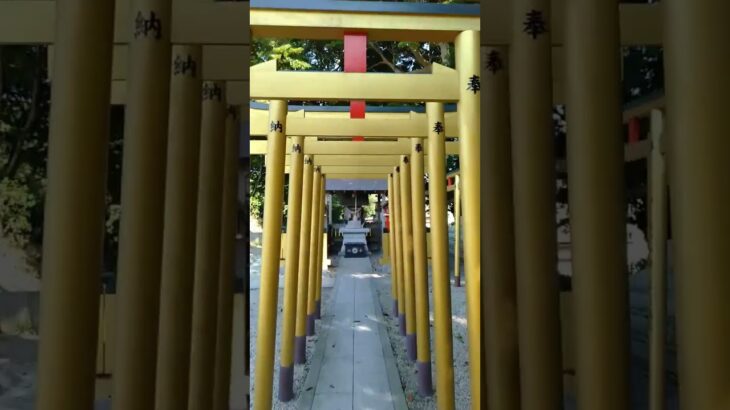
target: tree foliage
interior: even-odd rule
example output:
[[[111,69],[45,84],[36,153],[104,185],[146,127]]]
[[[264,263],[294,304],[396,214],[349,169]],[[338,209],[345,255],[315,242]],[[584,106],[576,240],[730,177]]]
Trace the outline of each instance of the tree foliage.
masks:
[[[46,74],[46,48],[41,46],[0,46],[0,231],[15,245],[21,248],[35,247],[31,253],[36,254],[42,235],[42,206],[45,194],[45,168],[47,152],[48,113],[50,89]]]
[[[11,243],[25,250],[31,266],[40,267],[40,249],[42,240],[43,212],[46,192],[49,127],[50,85],[47,69],[47,48],[43,46],[0,45],[0,234],[10,239]],[[107,226],[105,264],[109,270],[115,266],[120,192],[122,143],[123,107],[112,107],[109,161],[107,203],[109,207]]]

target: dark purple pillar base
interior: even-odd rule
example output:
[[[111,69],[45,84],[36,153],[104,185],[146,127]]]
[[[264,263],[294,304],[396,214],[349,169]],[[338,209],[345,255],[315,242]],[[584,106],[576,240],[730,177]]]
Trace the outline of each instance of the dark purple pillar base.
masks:
[[[287,402],[293,399],[294,395],[293,388],[293,371],[294,367],[292,366],[286,367],[281,365],[280,369],[279,382],[279,400],[282,402]]]
[[[314,336],[315,334],[315,315],[313,314],[308,314],[307,317],[307,336]]]
[[[406,336],[406,324],[405,319],[406,321],[405,314],[400,314],[399,317],[399,323],[400,333],[402,336]]]
[[[294,360],[295,364],[306,364],[306,336],[295,336],[295,343]]]
[[[399,316],[398,309],[398,303],[397,299],[394,299],[393,302],[393,316],[397,318]]]
[[[315,318],[317,319],[321,319],[321,300],[317,300],[316,302],[315,300]]]
[[[418,389],[420,396],[430,396],[434,393],[432,385],[432,381],[431,362],[423,362],[417,361],[417,367]]]
[[[417,337],[415,333],[414,334],[410,334],[406,335],[406,342],[408,357],[411,361],[416,361],[417,357]]]
[[[455,277],[455,286],[457,287],[461,287],[461,275]]]

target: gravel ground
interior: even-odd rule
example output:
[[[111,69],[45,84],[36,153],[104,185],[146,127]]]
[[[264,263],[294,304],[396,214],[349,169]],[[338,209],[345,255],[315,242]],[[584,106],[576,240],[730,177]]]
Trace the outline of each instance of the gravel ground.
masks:
[[[20,249],[11,243],[4,235],[0,226],[0,273],[0,292],[35,292],[40,290],[40,279],[37,270],[28,264],[28,255],[25,250]]]
[[[0,410],[30,410],[34,408],[34,402],[36,386],[35,382],[37,358],[37,337],[20,335],[0,335]]]
[[[326,313],[326,309],[323,309],[322,320],[316,321],[316,336],[307,338],[307,361],[305,365],[296,365],[294,371],[294,388],[295,396],[292,401],[285,403],[278,401],[279,366],[280,360],[281,330],[281,323],[283,294],[279,292],[279,314],[277,318],[276,347],[273,386],[273,396],[272,409],[297,409],[296,403],[304,387],[304,383],[310,368],[312,356],[314,352],[315,345],[323,328],[331,317]],[[250,373],[252,376],[250,380],[250,385],[252,397],[256,394],[255,389],[255,366],[257,331],[258,290],[251,291],[250,318],[251,323],[250,332],[251,336],[250,341],[251,362],[250,367]],[[332,289],[323,288],[322,291],[323,307],[328,304],[332,294]],[[252,399],[250,408],[254,408]]]
[[[392,305],[390,277],[385,276],[376,280],[378,296],[386,319],[388,334],[393,349],[409,409],[436,409],[436,396],[428,397],[422,397],[418,394],[417,377],[415,366],[407,357],[405,342],[405,338],[400,335],[397,318],[391,317]],[[471,405],[470,391],[469,362],[467,340],[465,288],[451,286],[452,314],[453,354],[455,388],[455,409],[469,409]],[[431,333],[431,345],[432,381],[435,390],[436,375],[435,352],[433,348],[434,333],[433,296],[429,272],[429,302]],[[389,273],[389,266],[378,265],[377,258],[373,257],[373,264],[378,272]]]
[[[283,276],[280,276],[280,289],[278,293],[278,311],[276,325],[276,338],[274,375],[273,382],[272,409],[290,410],[297,409],[296,403],[303,389],[310,366],[316,343],[323,329],[331,319],[326,307],[329,305],[333,289],[325,286],[334,278],[326,274],[323,280],[323,287],[321,292],[322,304],[322,319],[316,322],[316,336],[307,338],[307,360],[305,365],[295,365],[294,374],[294,399],[286,403],[278,401],[280,350],[282,333],[283,311]],[[253,397],[255,393],[255,366],[259,297],[258,280],[260,276],[261,249],[259,233],[252,232],[251,236],[250,267],[251,282],[250,299],[250,352],[251,356],[250,365],[250,374],[251,408],[253,408]]]

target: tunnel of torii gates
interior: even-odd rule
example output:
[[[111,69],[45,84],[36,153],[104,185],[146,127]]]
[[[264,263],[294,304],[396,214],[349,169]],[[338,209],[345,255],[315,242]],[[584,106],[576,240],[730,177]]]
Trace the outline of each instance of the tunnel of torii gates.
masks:
[[[727,404],[730,353],[723,344],[730,339],[730,318],[716,314],[730,288],[730,276],[721,259],[729,241],[721,236],[730,221],[719,205],[730,202],[730,189],[721,183],[729,168],[715,149],[728,149],[728,140],[722,137],[721,107],[730,84],[718,68],[728,69],[728,55],[701,50],[728,49],[718,38],[723,26],[717,2],[668,0],[659,5],[622,5],[606,0],[576,1],[517,0],[509,2],[482,2],[483,20],[464,6],[351,4],[352,9],[302,10],[275,15],[252,8],[253,36],[288,38],[345,38],[345,73],[280,72],[271,61],[251,68],[251,99],[269,101],[268,113],[251,111],[251,135],[266,136],[266,141],[252,141],[252,153],[267,155],[266,196],[254,400],[256,410],[272,406],[281,221],[284,175],[289,172],[289,212],[285,264],[282,351],[279,366],[280,400],[291,399],[291,367],[303,358],[301,344],[319,313],[317,301],[321,285],[320,246],[306,228],[321,229],[324,178],[386,178],[393,203],[392,293],[395,313],[405,318],[404,336],[417,338],[416,351],[408,354],[421,371],[429,365],[427,270],[424,231],[424,171],[429,176],[437,405],[441,409],[454,408],[454,394],[447,262],[445,153],[459,154],[464,236],[471,399],[473,408],[512,409],[560,409],[563,405],[563,341],[570,338],[576,382],[575,392],[578,409],[630,409],[628,293],[624,188],[624,162],[651,157],[652,317],[651,321],[650,400],[653,409],[664,408],[664,352],[666,304],[666,226],[668,182],[664,175],[663,110],[668,110],[670,145],[682,142],[682,149],[669,150],[678,277],[680,382],[683,408],[717,408]],[[369,40],[454,41],[456,58],[455,70],[434,63],[429,73],[389,74],[348,71],[348,44]],[[569,132],[566,161],[557,164],[569,173],[573,270],[572,330],[561,332],[560,297],[556,277],[555,174],[552,105],[567,104]],[[665,45],[667,95],[621,110],[621,45]],[[349,115],[289,109],[290,101],[351,101]],[[425,103],[425,113],[370,113],[361,101]],[[639,117],[651,117],[650,138],[638,142],[637,127]],[[419,378],[419,393],[431,394],[431,380]],[[714,106],[705,112],[696,98],[707,95]],[[622,123],[628,124],[631,143],[624,147]],[[301,261],[309,255],[317,258],[315,270]],[[690,63],[679,57],[680,49],[696,60]],[[448,102],[456,104],[456,112],[445,113]],[[409,14],[407,19],[392,20],[400,11]],[[712,241],[692,240],[701,235]]]
[[[252,32],[263,37],[344,38],[346,52],[351,38],[455,42],[456,70],[434,64],[429,74],[318,73],[278,72],[273,64],[261,64],[251,70],[251,99],[270,100],[269,116],[254,134],[266,135],[267,191],[264,247],[270,247],[263,266],[258,338],[257,358],[255,408],[268,408],[272,399],[274,330],[276,302],[282,181],[288,166],[292,191],[305,184],[311,166],[330,178],[372,175],[388,179],[395,209],[392,290],[398,315],[405,311],[405,334],[418,337],[416,361],[429,360],[427,286],[423,231],[423,163],[428,155],[437,392],[438,408],[454,407],[446,259],[444,155],[449,145],[459,155],[463,213],[472,407],[499,409],[562,409],[563,379],[559,294],[556,281],[555,172],[552,120],[552,104],[567,104],[569,135],[565,167],[569,174],[573,271],[572,342],[578,409],[630,409],[628,306],[623,162],[649,156],[652,287],[650,398],[652,409],[664,408],[664,352],[666,304],[667,180],[671,180],[677,280],[680,378],[682,408],[720,408],[728,406],[730,317],[716,312],[727,311],[730,276],[723,260],[730,217],[722,208],[730,202],[730,186],[724,182],[730,167],[718,151],[728,152],[730,140],[723,137],[723,105],[730,88],[730,49],[722,42],[723,20],[714,13],[728,13],[730,6],[710,1],[667,0],[658,5],[622,5],[606,0],[576,1],[517,0],[509,2],[484,2],[479,28],[474,14],[459,14],[454,6],[425,6],[395,23],[393,14],[359,5],[358,14],[333,15],[312,11],[264,17],[252,9]],[[666,95],[621,112],[621,45],[664,45],[666,62]],[[287,100],[332,100],[425,102],[427,112],[397,119],[394,114],[355,115],[352,102],[350,119],[298,110],[287,114]],[[294,305],[292,262],[285,267],[284,335],[293,324],[295,338],[284,336],[281,368],[292,365],[291,354],[305,317],[316,311]],[[636,118],[651,117],[650,139],[636,143]],[[297,29],[265,30],[256,24],[294,21]],[[669,144],[662,143],[663,109],[667,109]],[[668,149],[670,179],[664,176],[664,150],[682,144],[680,149]],[[631,144],[623,146],[622,122],[629,124]],[[442,104],[455,102],[458,110],[448,119]],[[289,207],[296,203],[297,192],[289,192]],[[326,141],[359,135],[358,141]],[[298,237],[287,235],[289,252]],[[398,141],[369,141],[388,137]],[[422,394],[432,386],[418,386]],[[453,135],[459,142],[445,142]]]
[[[320,177],[352,176],[325,162],[343,146],[345,155],[390,155],[390,165],[347,165],[392,178],[391,195],[408,212],[405,192],[422,186],[409,181],[428,155],[432,211],[437,215],[446,187],[437,164],[451,148],[460,155],[473,408],[558,409],[563,395],[556,261],[552,105],[566,103],[570,128],[567,149],[572,240],[575,395],[579,409],[629,409],[628,313],[623,188],[623,160],[640,151],[651,159],[652,302],[650,378],[652,409],[662,408],[665,301],[666,191],[670,192],[676,286],[680,401],[684,409],[727,409],[730,374],[729,276],[727,265],[730,196],[726,100],[730,92],[730,58],[725,23],[730,3],[713,0],[666,0],[657,4],[618,4],[613,0],[538,0],[482,1],[480,19],[472,6],[320,1],[305,5],[282,1],[225,2],[154,0],[89,1],[77,0],[0,0],[0,44],[49,44],[49,74],[52,84],[47,197],[45,215],[37,409],[72,410],[93,408],[99,316],[99,293],[110,104],[126,104],[117,321],[114,360],[114,408],[125,409],[223,409],[228,367],[226,323],[227,280],[217,280],[230,261],[234,169],[237,115],[226,115],[228,106],[246,106],[251,99],[270,101],[266,149],[268,159],[265,213],[265,239],[261,315],[274,318],[282,201],[278,189],[288,166],[305,177],[317,163]],[[354,32],[373,40],[456,42],[456,70],[435,65],[429,74],[405,74],[280,72],[268,63],[247,70],[249,37],[340,39]],[[652,118],[651,140],[621,148],[620,46],[664,46],[666,95],[627,112]],[[320,141],[327,133],[291,129],[301,119],[287,113],[287,100],[393,101],[426,103],[427,115],[395,120],[385,132],[366,119],[332,119],[345,137],[360,135],[366,141]],[[415,291],[397,297],[399,312],[423,313],[423,276],[407,246],[420,240],[419,228],[400,214],[393,281],[398,291]],[[454,408],[446,332],[448,289],[435,298],[438,408]],[[270,409],[275,331],[259,322],[255,409]],[[368,141],[392,133],[407,122],[421,124],[416,134],[396,135],[397,141]],[[433,226],[432,253],[445,253],[438,227]],[[445,257],[432,259],[434,278],[445,277]],[[446,142],[436,123],[454,128],[458,142]],[[443,110],[444,103],[457,103],[453,122]],[[419,320],[406,320],[407,330],[418,331]],[[661,141],[666,116],[666,144]]]

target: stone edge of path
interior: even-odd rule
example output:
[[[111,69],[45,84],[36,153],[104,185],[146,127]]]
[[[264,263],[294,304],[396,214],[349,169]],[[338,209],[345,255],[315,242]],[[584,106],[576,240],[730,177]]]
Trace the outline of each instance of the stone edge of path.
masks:
[[[302,390],[297,401],[297,409],[312,409],[318,380],[321,369],[323,363],[323,359],[327,343],[326,342],[329,331],[329,327],[321,323],[320,330],[313,355],[312,355],[310,367],[302,387]],[[334,290],[332,295],[327,302],[333,303],[332,301],[336,300],[337,287],[333,284],[332,289]],[[331,320],[331,315],[327,312],[320,320],[325,321],[329,324]]]
[[[368,285],[374,302],[375,312],[377,319],[379,330],[379,334],[381,341],[381,345],[383,352],[388,380],[393,401],[394,410],[408,409],[405,397],[395,359],[382,312],[382,307],[376,290],[373,286],[373,281],[368,281]]]

